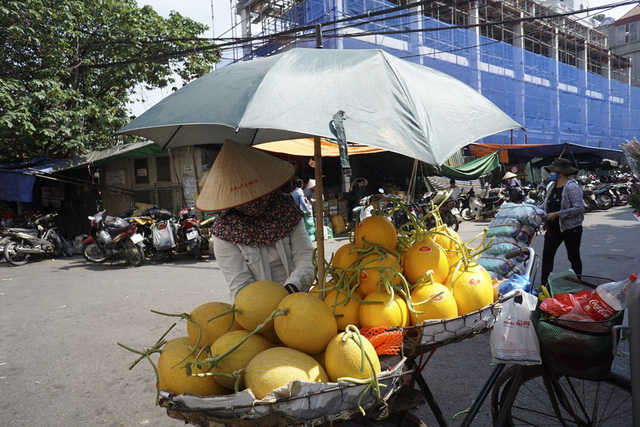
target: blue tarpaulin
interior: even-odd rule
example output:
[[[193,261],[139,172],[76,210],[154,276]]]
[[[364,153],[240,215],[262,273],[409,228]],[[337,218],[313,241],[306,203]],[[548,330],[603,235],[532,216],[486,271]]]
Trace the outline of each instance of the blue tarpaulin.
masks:
[[[111,158],[130,156],[138,156],[145,157],[159,154],[163,151],[151,141],[146,141],[137,143],[122,145],[118,145],[101,150],[94,151],[86,155],[74,157],[69,159],[58,159],[38,158],[25,162],[0,164],[0,200],[33,203],[33,187],[37,176],[59,172],[84,166],[91,163],[99,163]]]
[[[37,175],[50,172],[57,166],[65,162],[65,160],[54,160],[41,158],[31,160],[27,162],[4,164],[0,165],[0,200],[24,202],[28,203],[33,201],[33,188],[35,181]]]

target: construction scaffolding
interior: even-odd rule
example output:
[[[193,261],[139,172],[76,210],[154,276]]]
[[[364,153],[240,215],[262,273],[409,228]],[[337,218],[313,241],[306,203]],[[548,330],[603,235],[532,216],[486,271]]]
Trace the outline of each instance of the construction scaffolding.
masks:
[[[238,16],[250,16],[254,25],[261,24],[261,34],[273,36],[252,46],[248,56],[266,56],[293,46],[313,46],[310,24],[322,23],[326,48],[381,48],[407,60],[437,69],[453,76],[477,89],[526,128],[526,135],[518,131],[512,140],[516,143],[555,143],[572,142],[596,146],[617,148],[619,144],[640,135],[640,89],[630,86],[630,59],[609,51],[606,35],[585,24],[585,14],[562,16],[555,10],[530,0],[521,0],[461,2],[443,1],[424,2],[410,9],[398,9],[405,1],[367,0],[255,0],[236,3]],[[486,138],[484,142],[504,143],[505,134]],[[294,34],[292,30],[302,27],[308,29]],[[284,38],[275,36],[283,31],[289,32]],[[393,8],[397,10],[389,13],[377,13]]]

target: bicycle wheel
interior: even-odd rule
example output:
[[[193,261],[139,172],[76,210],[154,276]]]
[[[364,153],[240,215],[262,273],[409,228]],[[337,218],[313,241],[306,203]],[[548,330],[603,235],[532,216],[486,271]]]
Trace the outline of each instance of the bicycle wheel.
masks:
[[[604,381],[594,381],[572,377],[551,375],[541,366],[523,368],[517,366],[509,369],[499,378],[494,387],[492,397],[492,415],[495,423],[501,411],[507,411],[505,421],[507,426],[532,425],[552,426],[556,425],[569,426],[575,425],[586,426],[611,426],[632,425],[631,388],[629,379],[616,374],[610,374]],[[518,369],[525,369],[524,377],[516,384],[515,375]],[[515,397],[513,404],[508,407],[505,405],[510,395]]]

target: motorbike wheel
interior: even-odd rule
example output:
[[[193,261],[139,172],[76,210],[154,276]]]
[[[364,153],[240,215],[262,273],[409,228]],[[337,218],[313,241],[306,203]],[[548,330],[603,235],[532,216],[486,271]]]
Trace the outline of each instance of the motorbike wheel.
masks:
[[[462,218],[463,219],[467,221],[472,220],[475,218],[475,215],[474,215],[472,210],[468,207],[466,207],[462,209],[460,213]]]
[[[61,238],[57,233],[53,237],[53,241],[54,249],[53,254],[55,257],[68,256],[70,257],[73,256],[73,251],[70,246],[64,238]]]
[[[613,201],[610,195],[603,193],[596,196],[596,200],[595,201],[597,209],[606,210],[612,207],[613,205]]]
[[[589,198],[588,197],[584,197],[583,200],[585,209],[585,213],[589,213],[590,212],[594,209],[594,205],[593,201]]]
[[[125,257],[128,262],[134,267],[138,267],[142,265],[144,261],[144,253],[143,249],[132,242],[130,241],[125,243]]]
[[[447,211],[443,220],[444,222],[448,227],[457,232],[459,228],[459,224],[457,219],[453,213],[449,211]]]
[[[23,253],[19,250],[20,246],[27,247],[33,247],[29,242],[24,242],[10,241],[5,244],[4,251],[4,256],[6,260],[10,263],[15,266],[19,266],[24,265],[29,261],[31,255]]]
[[[107,260],[107,256],[105,256],[95,242],[93,242],[88,244],[83,247],[83,256],[87,261],[97,263],[102,263]]]

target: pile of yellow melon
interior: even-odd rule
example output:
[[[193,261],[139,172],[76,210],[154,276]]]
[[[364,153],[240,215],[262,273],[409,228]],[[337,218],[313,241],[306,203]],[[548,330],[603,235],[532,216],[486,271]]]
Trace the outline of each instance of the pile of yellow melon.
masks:
[[[157,363],[158,388],[177,394],[186,393],[207,396],[227,394],[249,388],[259,400],[274,390],[295,380],[314,382],[337,381],[342,378],[353,378],[365,380],[380,373],[380,363],[374,348],[365,338],[351,332],[339,334],[336,319],[330,308],[315,294],[305,293],[290,294],[278,283],[261,280],[245,287],[237,294],[233,306],[219,302],[206,303],[193,310],[188,316],[187,331],[188,336],[174,339],[165,344]]]
[[[243,288],[237,295],[232,305],[219,302],[206,303],[194,309],[188,317],[187,336],[171,340],[164,345],[158,361],[158,388],[177,394],[187,393],[205,396],[227,394],[249,388],[257,399],[262,399],[272,391],[295,380],[317,382],[337,381],[344,378],[365,380],[374,378],[380,371],[380,363],[374,347],[357,332],[357,328],[382,326],[393,328],[420,324],[429,319],[448,319],[477,310],[495,301],[494,288],[489,274],[480,266],[466,260],[464,246],[456,233],[443,225],[412,241],[400,239],[393,224],[383,216],[372,216],[360,222],[353,235],[352,242],[337,249],[328,267],[325,287],[309,293],[289,293],[279,284],[267,281],[256,282]]]
[[[353,242],[340,247],[334,255],[329,270],[332,280],[325,285],[330,291],[324,301],[332,310],[340,328],[350,324],[360,327],[378,326],[397,327],[420,324],[426,320],[437,319],[449,319],[478,310],[494,302],[497,297],[491,278],[486,270],[476,263],[467,261],[464,254],[468,252],[456,232],[445,226],[438,227],[417,240],[408,242],[400,240],[393,224],[383,216],[374,216],[365,219],[356,226]]]

